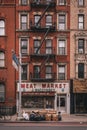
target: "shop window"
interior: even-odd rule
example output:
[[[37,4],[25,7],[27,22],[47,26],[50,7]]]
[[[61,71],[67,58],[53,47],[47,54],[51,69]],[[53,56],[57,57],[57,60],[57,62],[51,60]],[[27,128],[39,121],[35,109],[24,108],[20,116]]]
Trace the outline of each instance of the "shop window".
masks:
[[[28,19],[28,18],[27,14],[22,14],[21,17],[21,21],[20,19],[21,23],[20,21],[20,26],[22,30],[26,30],[28,27],[27,23]]]
[[[83,14],[79,14],[78,17],[78,28],[80,29],[84,29],[84,15]]]
[[[5,67],[5,55],[3,51],[0,51],[0,65],[1,69],[3,67]]]
[[[78,66],[78,78],[84,78],[84,63],[79,63]]]
[[[22,80],[27,80],[27,65],[22,65],[22,73],[21,71],[22,75],[21,76]]]
[[[66,42],[63,38],[63,41],[61,38],[58,42],[58,54],[61,55],[65,55],[66,51]]]
[[[78,42],[78,53],[82,53],[83,55],[84,51],[84,39],[79,39]]]
[[[58,75],[58,79],[61,80],[65,80],[65,65],[59,65],[58,68],[59,72]]]
[[[4,83],[0,83],[0,102],[4,102],[5,100],[5,84]]]
[[[26,38],[22,38],[21,41],[21,53],[22,55],[26,55],[28,52],[28,39]]]
[[[52,54],[52,40],[50,39],[46,39],[46,54]]]
[[[5,21],[4,20],[0,20],[0,36],[6,35],[5,34]]]
[[[59,14],[58,25],[58,29],[61,30],[65,30],[66,28],[66,15],[64,14]]]

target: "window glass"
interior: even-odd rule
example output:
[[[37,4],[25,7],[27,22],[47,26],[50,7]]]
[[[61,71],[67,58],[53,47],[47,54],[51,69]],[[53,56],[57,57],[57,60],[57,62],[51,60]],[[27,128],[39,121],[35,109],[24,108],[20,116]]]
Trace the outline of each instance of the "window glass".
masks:
[[[61,40],[63,39],[59,40],[58,45],[58,54],[61,55],[65,55],[65,40]]]
[[[5,100],[5,87],[4,83],[0,83],[0,102],[4,102]]]
[[[78,66],[78,78],[84,78],[84,63],[79,63]]]
[[[59,80],[65,80],[65,65],[59,65],[59,75],[58,73]]]
[[[46,66],[46,78],[52,78],[52,66]]]
[[[84,4],[84,0],[78,0],[78,4],[79,6],[83,6]]]
[[[34,41],[34,53],[38,53],[39,54],[40,53],[40,49],[39,49],[41,41],[37,39],[35,40]]]
[[[21,15],[21,29],[26,30],[27,28],[27,15]]]
[[[51,15],[47,15],[46,18],[46,27],[52,26],[52,16]]]
[[[27,65],[22,65],[22,80],[27,80]]]
[[[79,39],[78,42],[78,53],[84,53],[84,39]]]
[[[59,5],[65,5],[66,4],[66,0],[59,0]]]
[[[5,67],[5,56],[4,52],[0,51],[0,67]]]
[[[21,0],[21,4],[23,5],[27,5],[27,1],[29,0]]]
[[[59,30],[65,30],[66,22],[65,24],[66,19],[65,21],[66,18],[65,15],[59,15]]]
[[[0,36],[5,35],[5,24],[4,20],[0,20]]]
[[[23,38],[22,40],[21,38],[21,53],[23,54],[27,54],[28,44],[28,39]]]
[[[46,54],[52,54],[52,40],[50,39],[46,39]]]
[[[78,18],[79,29],[84,29],[84,15],[79,15]]]

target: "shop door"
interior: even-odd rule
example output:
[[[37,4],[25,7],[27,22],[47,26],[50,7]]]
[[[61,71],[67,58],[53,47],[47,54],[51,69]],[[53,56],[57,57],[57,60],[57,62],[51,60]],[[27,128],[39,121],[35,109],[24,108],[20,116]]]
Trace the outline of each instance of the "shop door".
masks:
[[[62,112],[65,113],[66,111],[66,96],[62,95],[58,95],[57,98],[57,110]]]

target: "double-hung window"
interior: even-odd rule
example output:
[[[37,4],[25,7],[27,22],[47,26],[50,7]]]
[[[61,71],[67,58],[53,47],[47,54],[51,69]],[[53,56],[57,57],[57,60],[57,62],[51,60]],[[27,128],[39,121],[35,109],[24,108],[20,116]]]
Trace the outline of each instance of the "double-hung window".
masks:
[[[36,65],[34,67],[34,75],[33,73],[34,77],[35,78],[40,78],[40,66]]]
[[[27,80],[27,65],[25,63],[23,66],[22,64],[22,69],[21,76],[22,80]]]
[[[52,15],[47,15],[46,18],[46,27],[52,26]]]
[[[21,24],[20,22],[21,26],[20,24],[22,30],[24,30],[28,29],[28,24],[27,26],[28,18],[27,14],[22,14],[21,17]]]
[[[6,35],[5,34],[5,21],[4,20],[0,20],[0,36]]]
[[[60,6],[61,5],[65,5],[66,4],[66,0],[58,0]]]
[[[60,39],[58,42],[58,54],[61,55],[65,55],[66,51],[66,41],[64,39]]]
[[[21,5],[27,5],[28,0],[21,0]]]
[[[40,49],[39,49],[41,41],[37,39],[35,39],[34,42],[34,55],[35,53],[40,54]]]
[[[65,80],[65,65],[59,65],[58,68],[59,72],[58,75],[58,79],[61,80]]]
[[[84,15],[83,14],[79,14],[78,17],[78,28],[80,29],[84,29]]]
[[[0,83],[0,102],[4,102],[5,100],[5,84],[4,83]]]
[[[35,26],[40,26],[40,24],[39,20],[41,16],[39,15],[35,15],[34,18]]]
[[[84,63],[79,63],[78,66],[78,78],[84,78]]]
[[[28,39],[26,38],[21,38],[21,54],[26,55],[28,51]]]
[[[78,42],[78,53],[84,53],[84,39],[79,39]]]
[[[78,6],[84,6],[84,0],[78,0]]]
[[[66,28],[66,15],[64,14],[59,14],[59,19],[58,22],[59,20],[58,25],[59,30],[65,30]]]
[[[0,67],[5,67],[5,53],[2,51],[0,51]]]
[[[52,40],[50,39],[46,39],[46,54],[52,54]]]
[[[46,66],[46,78],[48,79],[52,78],[52,66]]]

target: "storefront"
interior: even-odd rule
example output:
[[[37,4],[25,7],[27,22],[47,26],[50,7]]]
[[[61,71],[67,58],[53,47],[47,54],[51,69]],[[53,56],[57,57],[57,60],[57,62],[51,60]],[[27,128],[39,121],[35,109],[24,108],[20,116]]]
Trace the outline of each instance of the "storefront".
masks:
[[[31,108],[36,109],[56,109],[54,110],[60,111],[64,113],[70,113],[70,99],[69,86],[69,82],[65,83],[59,83],[55,82],[57,83],[22,83],[21,86],[21,96],[22,104],[22,108],[31,109]],[[19,84],[17,84],[17,95],[19,92]],[[17,99],[17,105],[18,103],[18,97]]]

